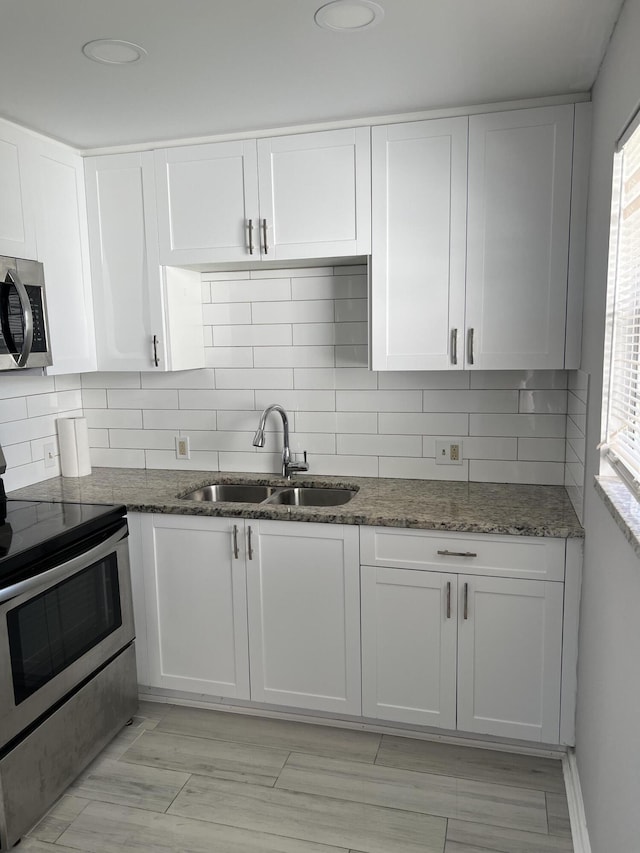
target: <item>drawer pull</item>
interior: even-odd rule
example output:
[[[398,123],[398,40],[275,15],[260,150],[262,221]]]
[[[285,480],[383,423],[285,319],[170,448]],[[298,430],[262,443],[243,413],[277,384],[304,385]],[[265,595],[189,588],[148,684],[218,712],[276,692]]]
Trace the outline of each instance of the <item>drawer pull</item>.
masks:
[[[252,533],[252,526],[248,526],[247,536],[248,548],[248,555],[249,561],[253,559]]]
[[[233,553],[236,560],[239,558],[238,535],[238,529],[237,525],[233,525]]]
[[[477,553],[468,551],[466,552],[460,552],[445,550],[437,550],[437,554],[443,556],[468,557],[477,557]]]
[[[464,583],[464,602],[463,606],[464,614],[464,620],[468,620],[468,583]]]
[[[451,581],[447,581],[447,602],[446,613],[447,619],[451,619]]]

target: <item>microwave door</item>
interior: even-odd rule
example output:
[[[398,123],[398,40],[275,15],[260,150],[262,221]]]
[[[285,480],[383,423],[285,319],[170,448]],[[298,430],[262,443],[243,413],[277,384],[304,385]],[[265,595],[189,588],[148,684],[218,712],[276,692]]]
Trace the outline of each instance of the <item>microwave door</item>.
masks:
[[[0,329],[6,350],[13,358],[17,367],[24,367],[27,363],[33,344],[33,317],[31,303],[26,289],[15,270],[9,270],[4,281],[0,286]]]

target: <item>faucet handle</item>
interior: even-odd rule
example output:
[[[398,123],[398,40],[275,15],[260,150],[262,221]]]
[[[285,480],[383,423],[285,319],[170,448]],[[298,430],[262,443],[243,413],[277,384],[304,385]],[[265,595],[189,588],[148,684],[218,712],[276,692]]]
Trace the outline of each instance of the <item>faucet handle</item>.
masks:
[[[287,472],[286,476],[290,476],[292,472],[293,473],[303,472],[309,470],[309,465],[307,461],[307,453],[305,450],[303,453],[304,462],[294,461],[290,461],[287,465]]]

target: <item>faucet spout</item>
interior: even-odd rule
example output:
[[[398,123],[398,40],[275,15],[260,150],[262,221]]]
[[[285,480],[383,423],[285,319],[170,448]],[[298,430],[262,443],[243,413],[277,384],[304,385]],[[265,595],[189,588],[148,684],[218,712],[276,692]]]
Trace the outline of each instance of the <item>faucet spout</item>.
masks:
[[[276,412],[281,416],[283,427],[282,473],[282,476],[289,479],[292,471],[308,470],[308,466],[306,463],[306,452],[305,454],[305,463],[292,463],[289,442],[289,423],[287,414],[283,407],[278,404],[272,404],[265,408],[261,415],[258,427],[253,438],[253,446],[260,447],[264,447],[265,441],[265,427],[267,418],[271,412]]]

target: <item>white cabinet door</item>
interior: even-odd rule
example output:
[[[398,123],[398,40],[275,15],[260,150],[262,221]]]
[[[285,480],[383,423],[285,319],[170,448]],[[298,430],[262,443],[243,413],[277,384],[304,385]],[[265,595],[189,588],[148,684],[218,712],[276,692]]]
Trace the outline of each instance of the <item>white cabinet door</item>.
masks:
[[[83,160],[75,151],[66,147],[42,141],[35,144],[35,190],[38,201],[36,219],[39,260],[44,264],[48,318],[53,358],[53,366],[46,368],[47,375],[84,372],[96,370],[96,349],[89,255]]]
[[[361,566],[362,623],[362,692],[363,716],[414,724],[456,729],[457,576],[449,574],[367,566]]]
[[[370,141],[368,127],[285,136],[258,140],[258,157],[261,229],[260,237],[263,259],[270,260],[334,257],[369,254],[370,248]]]
[[[174,265],[251,260],[252,253],[256,261],[260,259],[258,190],[255,139],[166,149],[155,152],[160,248],[160,263]]]
[[[372,257],[371,312],[372,368],[376,370],[429,370],[460,369],[464,366],[463,327],[464,321],[468,118],[462,117],[372,128]]]
[[[246,605],[246,577],[244,555],[234,556],[234,525],[238,527],[238,520],[224,518],[160,515],[151,515],[143,517],[143,535],[150,682],[151,686],[188,691],[209,695],[249,699],[249,677]]]
[[[85,162],[86,178],[98,369],[108,371],[182,370],[204,366],[200,275],[195,272],[159,266],[153,155],[147,152],[87,158]]]
[[[17,127],[5,121],[0,122],[0,255],[37,260],[37,254],[32,176],[30,174],[34,166],[34,138]]]
[[[472,369],[538,369],[563,367],[564,359],[574,106],[568,105],[471,116],[469,122],[469,174],[466,318],[466,367]]]
[[[329,524],[297,523],[273,521],[252,521],[247,523],[253,538],[247,565],[247,579],[252,700],[287,706],[356,715],[361,713],[360,667],[360,624],[358,527]]]
[[[459,577],[458,700],[458,730],[549,743],[558,743],[561,675],[563,600],[563,583],[473,576]]]

